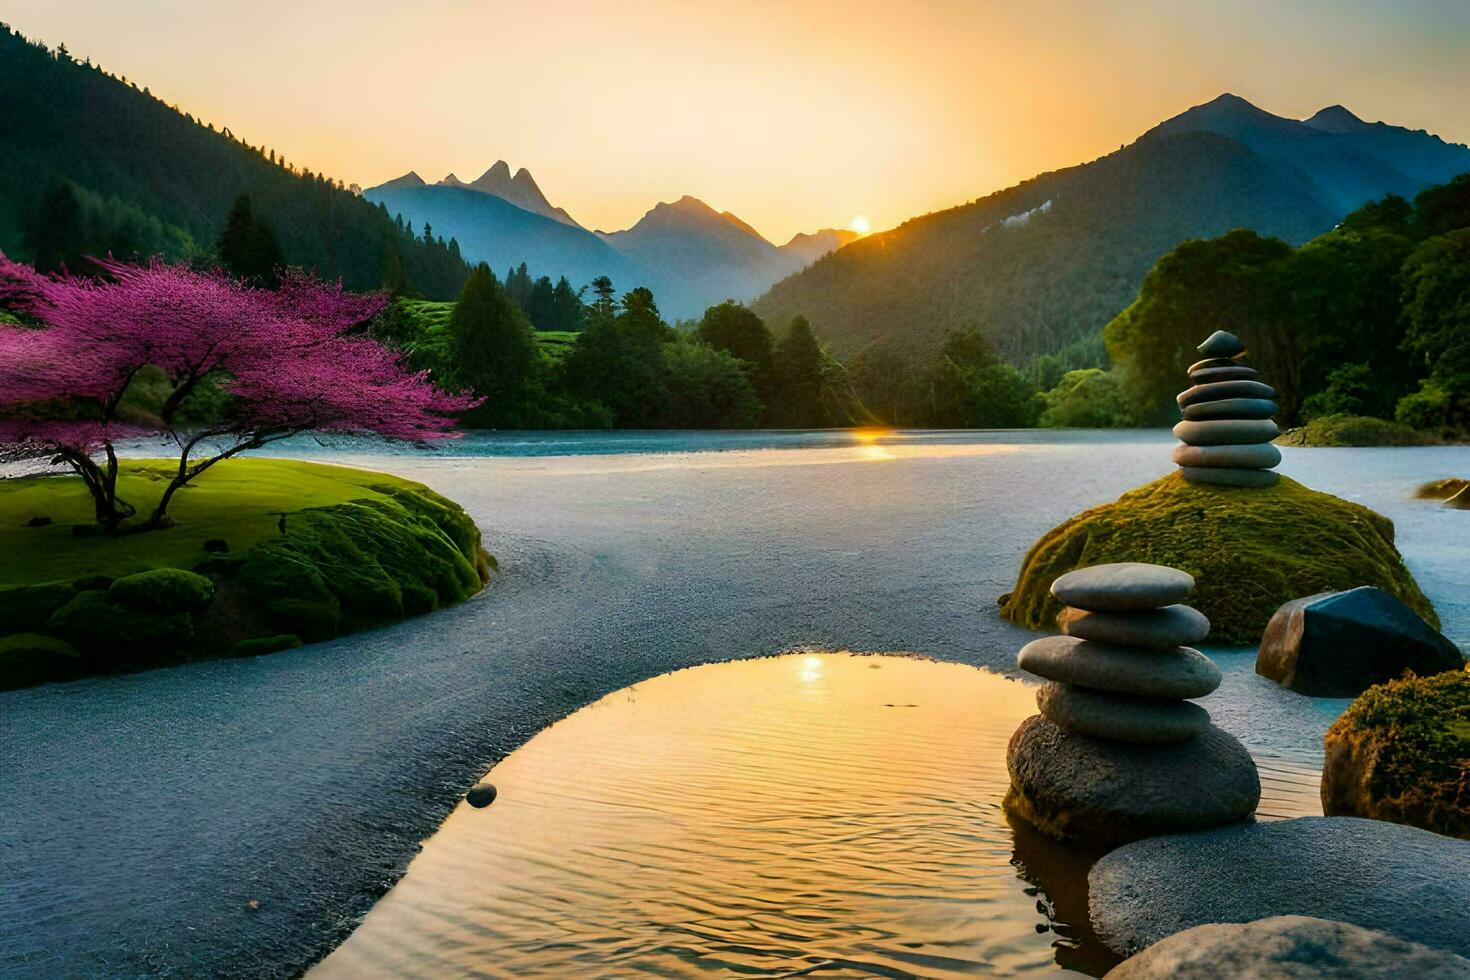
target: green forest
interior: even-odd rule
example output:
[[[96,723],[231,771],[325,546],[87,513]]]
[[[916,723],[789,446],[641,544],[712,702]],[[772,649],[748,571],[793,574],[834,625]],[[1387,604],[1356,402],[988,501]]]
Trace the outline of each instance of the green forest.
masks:
[[[182,260],[208,257],[243,193],[250,200],[253,219],[268,226],[286,264],[304,267],[359,290],[388,286],[398,292],[452,300],[469,271],[454,242],[406,226],[340,182],[293,164],[265,145],[255,146],[160,101],[148,91],[87,61],[74,60],[63,45],[52,50],[0,25],[0,105],[4,106],[5,134],[0,143],[0,252],[51,269],[64,262],[73,269],[81,256],[114,254],[118,258],[159,255]]]
[[[1352,212],[1332,230],[1298,247],[1245,230],[1182,244],[1161,258],[1145,279],[1136,300],[1105,327],[1104,338],[1114,371],[1097,392],[1112,404],[1119,397],[1129,419],[1140,424],[1161,424],[1175,418],[1173,395],[1180,389],[1199,340],[1217,327],[1238,334],[1249,346],[1249,360],[1278,391],[1282,425],[1333,419],[1330,429],[1344,430],[1347,419],[1374,419],[1415,430],[1429,437],[1458,438],[1470,427],[1470,176],[1419,192],[1412,202],[1392,194]],[[1394,437],[1381,425],[1358,425],[1381,441]]]

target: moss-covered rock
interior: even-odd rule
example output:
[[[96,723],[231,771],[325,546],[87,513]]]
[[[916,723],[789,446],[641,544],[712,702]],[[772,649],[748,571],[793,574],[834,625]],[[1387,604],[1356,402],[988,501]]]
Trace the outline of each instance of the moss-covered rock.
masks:
[[[165,612],[181,610],[195,611],[204,608],[213,596],[214,588],[210,580],[202,575],[180,569],[159,568],[119,578],[110,585],[109,594],[113,601],[127,604],[136,608]]]
[[[484,584],[476,566],[480,534],[463,510],[429,492],[397,492],[388,500],[364,500],[291,514],[283,536],[258,546],[247,555],[240,575],[283,630],[312,638],[333,635],[336,631],[366,628],[465,600]]]
[[[237,657],[248,657],[266,654],[299,647],[303,645],[301,640],[298,636],[291,634],[280,634],[278,635],[251,638],[242,641],[235,646],[233,655]]]
[[[71,601],[78,591],[70,585],[61,583],[39,585],[0,589],[0,629],[17,633],[41,631],[54,612]]]
[[[35,633],[22,633],[0,638],[0,691],[54,681],[69,680],[83,675],[83,668],[79,651],[70,644],[57,638]]]
[[[162,612],[138,608],[113,600],[109,593],[91,590],[77,593],[73,599],[53,614],[47,624],[47,632],[65,639],[83,652],[85,665],[89,671],[107,670],[127,666],[152,666],[175,662],[180,659],[180,653],[194,638],[193,619],[187,611]]]
[[[1288,430],[1274,441],[1279,445],[1302,447],[1372,447],[1424,445],[1434,441],[1422,433],[1402,423],[1370,417],[1346,415],[1332,415],[1312,419],[1303,426]]]
[[[1455,497],[1470,488],[1470,479],[1454,478],[1445,478],[1421,485],[1416,492],[1417,498],[1445,500]]]
[[[1412,678],[1373,687],[1360,696],[1327,731],[1321,794],[1325,814],[1358,816],[1413,825],[1450,836],[1470,839],[1470,671],[1457,671],[1424,678]]]
[[[1002,617],[1031,628],[1052,628],[1061,606],[1049,593],[1050,583],[1066,571],[1101,563],[1139,561],[1181,568],[1195,576],[1196,589],[1189,602],[1211,619],[1211,641],[1244,645],[1257,642],[1275,610],[1287,600],[1371,584],[1402,600],[1438,629],[1438,618],[1394,547],[1392,522],[1366,507],[1309,489],[1284,476],[1273,488],[1249,489],[1191,484],[1173,473],[1122,495],[1117,501],[1085,511],[1048,532],[1027,552],[1014,590],[1000,599]]]

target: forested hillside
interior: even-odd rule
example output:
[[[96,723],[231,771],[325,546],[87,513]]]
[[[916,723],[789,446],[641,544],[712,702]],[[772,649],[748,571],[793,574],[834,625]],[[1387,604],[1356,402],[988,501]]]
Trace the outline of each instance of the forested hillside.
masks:
[[[87,63],[74,61],[62,46],[54,52],[6,29],[0,29],[0,102],[5,130],[0,140],[0,250],[19,259],[33,259],[39,239],[68,236],[74,249],[123,255],[162,253],[176,259],[211,252],[237,197],[248,194],[255,216],[272,228],[285,263],[312,268],[357,290],[387,285],[437,298],[453,298],[469,271],[452,243],[412,236],[384,212],[332,179],[293,167],[267,147],[254,147],[164,104],[147,90]]]
[[[913,219],[898,228],[860,240],[780,283],[752,305],[762,317],[778,320],[802,313],[835,354],[848,359],[870,347],[888,347],[907,356],[928,357],[952,328],[978,327],[1007,359],[1018,364],[1044,354],[1070,351],[1069,366],[1102,361],[1101,327],[1131,302],[1153,262],[1183,240],[1213,237],[1242,226],[1296,244],[1328,230],[1351,208],[1386,193],[1408,194],[1470,168],[1470,149],[1420,132],[1360,121],[1348,114],[1324,111],[1311,124],[1270,115],[1233,96],[1224,96],[1156,127],[1141,139],[1094,162],[1043,175],[966,205]]]

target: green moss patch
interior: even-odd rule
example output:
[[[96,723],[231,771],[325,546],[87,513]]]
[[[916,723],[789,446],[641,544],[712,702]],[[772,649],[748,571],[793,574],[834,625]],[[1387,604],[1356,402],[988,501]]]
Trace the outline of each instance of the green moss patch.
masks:
[[[31,511],[41,499],[50,513],[83,527],[91,524],[86,495],[77,479],[58,477],[0,481],[0,629],[48,636],[73,648],[83,673],[136,669],[216,656],[257,654],[383,624],[465,600],[481,588],[490,573],[479,530],[462,508],[423,486],[380,473],[287,460],[233,459],[220,464],[181,494],[176,527],[115,536],[72,534],[67,524],[32,527],[6,517]],[[126,461],[119,481],[127,493],[161,480],[163,471],[155,461]],[[16,661],[0,660],[0,675],[14,662],[13,677],[1,676],[0,687],[35,683]],[[220,539],[230,542],[228,553],[217,548]],[[57,580],[32,584],[44,575]]]
[[[1376,686],[1363,693],[1330,728],[1325,739],[1324,800],[1330,811],[1408,823],[1453,836],[1470,838],[1470,714],[1470,671],[1454,671],[1423,678],[1411,678]]]
[[[1346,415],[1332,415],[1312,419],[1303,426],[1288,430],[1274,441],[1279,445],[1306,447],[1381,447],[1425,445],[1433,441],[1418,431],[1401,423],[1370,417]]]
[[[213,596],[213,585],[209,579],[193,572],[170,568],[162,568],[134,574],[114,581],[109,588],[109,596],[115,601],[136,607],[162,612],[199,610],[205,607]]]
[[[54,681],[69,680],[81,676],[84,672],[80,653],[75,647],[55,637],[34,633],[21,633],[0,638],[0,690],[23,687]]]
[[[1257,642],[1274,611],[1286,600],[1370,584],[1395,595],[1438,629],[1438,618],[1394,547],[1392,522],[1366,507],[1312,490],[1288,478],[1265,490],[1189,484],[1176,472],[1124,494],[1116,501],[1083,512],[1045,534],[1026,555],[1014,591],[1001,598],[1001,616],[1029,628],[1053,628],[1060,605],[1049,593],[1050,583],[1067,571],[1096,564],[1126,561],[1149,562],[1181,568],[1196,577],[1196,589],[1189,602],[1211,619],[1211,641],[1245,645]]]
[[[1455,496],[1470,487],[1470,480],[1457,478],[1445,478],[1421,485],[1416,492],[1417,498],[1446,500]]]

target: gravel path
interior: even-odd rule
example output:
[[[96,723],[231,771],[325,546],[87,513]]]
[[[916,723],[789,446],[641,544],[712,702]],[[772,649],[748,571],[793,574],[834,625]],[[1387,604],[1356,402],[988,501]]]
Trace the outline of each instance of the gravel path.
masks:
[[[994,597],[1010,588],[1022,554],[1038,535],[1067,516],[1168,471],[1168,433],[1020,433],[906,438],[837,448],[746,448],[725,452],[493,458],[314,453],[318,458],[385,469],[425,482],[468,507],[502,564],[499,582],[470,603],[379,631],[249,661],[225,661],[0,694],[0,975],[294,975],[324,955],[384,891],[475,778],[545,725],[610,691],[680,666],[804,647],[915,652],[1011,672],[1015,651],[1032,635],[998,620]],[[1282,470],[1316,487],[1366,502],[1397,520],[1401,547],[1458,643],[1470,642],[1470,526],[1465,515],[1406,498],[1418,481],[1470,473],[1470,450],[1290,450]],[[1219,654],[1228,678],[1208,705],[1219,723],[1258,748],[1310,754],[1343,702],[1299,699],[1254,676],[1251,651]],[[684,437],[679,448],[722,448],[721,436]]]

